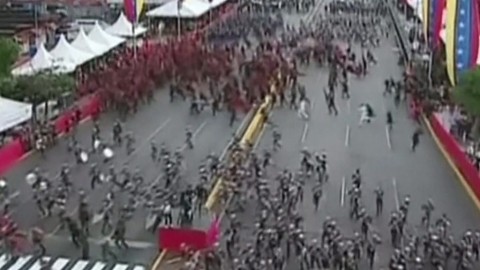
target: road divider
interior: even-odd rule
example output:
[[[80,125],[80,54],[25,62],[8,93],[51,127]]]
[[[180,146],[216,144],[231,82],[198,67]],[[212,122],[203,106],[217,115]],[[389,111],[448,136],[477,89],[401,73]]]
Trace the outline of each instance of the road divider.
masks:
[[[275,82],[280,82],[282,78],[281,74],[277,73],[275,80],[271,84],[270,94],[265,97],[264,102],[255,109],[252,110],[251,120],[247,121],[245,129],[240,132],[237,132],[236,136],[241,137],[240,142],[240,149],[232,148],[224,155],[228,162],[238,158],[243,159],[247,157],[247,153],[251,151],[252,147],[259,138],[262,130],[268,121],[268,116],[273,106],[273,94],[277,92],[279,85]],[[195,231],[196,235],[196,245],[202,247],[210,247],[218,241],[221,233],[220,228],[221,221],[224,212],[233,198],[233,193],[228,192],[228,180],[222,177],[217,178],[205,203],[205,207],[212,215],[212,222],[207,231],[201,232],[197,230],[186,229],[189,233]],[[157,270],[161,268],[162,260],[168,256],[164,254],[173,253],[169,251],[162,250],[152,266],[152,270]],[[161,228],[159,234],[165,233],[168,229],[177,231],[174,233],[181,233],[182,229],[166,228]],[[183,239],[182,246],[187,245],[190,239]],[[175,241],[169,243],[175,246]],[[174,237],[168,240],[175,240]],[[164,241],[159,239],[159,243]]]

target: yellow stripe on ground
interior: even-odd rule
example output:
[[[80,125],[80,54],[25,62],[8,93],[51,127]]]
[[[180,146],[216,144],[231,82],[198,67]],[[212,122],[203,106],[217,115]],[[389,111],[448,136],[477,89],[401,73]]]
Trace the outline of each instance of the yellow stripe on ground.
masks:
[[[151,270],[157,270],[161,263],[164,259],[166,256],[167,252],[166,250],[162,250],[162,251],[159,255],[155,260],[153,264],[152,265]]]
[[[223,179],[221,178],[219,178],[216,182],[213,189],[212,190],[209,195],[205,204],[205,208],[209,210],[210,211],[212,211],[212,208],[215,204],[218,199],[218,196],[220,192],[221,188],[223,184]]]
[[[429,119],[423,115],[423,119],[425,123],[437,146],[449,165],[452,169],[457,177],[457,178],[462,185],[469,196],[478,210],[480,211],[480,202],[479,200],[469,185],[462,173],[461,173],[456,165],[450,156],[447,152],[438,138],[435,133],[430,123]]]

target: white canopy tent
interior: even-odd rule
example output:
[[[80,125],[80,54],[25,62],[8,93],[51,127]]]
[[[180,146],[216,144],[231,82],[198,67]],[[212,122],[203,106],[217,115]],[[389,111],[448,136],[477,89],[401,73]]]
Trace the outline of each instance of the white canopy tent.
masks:
[[[94,27],[88,36],[90,39],[94,41],[104,45],[107,46],[108,50],[110,50],[116,47],[122,43],[125,42],[125,39],[115,36],[111,35],[107,33],[102,29],[98,23],[96,23]]]
[[[0,132],[2,132],[18,125],[28,120],[32,117],[32,104],[24,103],[4,98],[0,97]]]
[[[107,52],[109,50],[106,45],[101,44],[97,42],[91,40],[85,33],[83,29],[84,28],[80,28],[78,35],[72,43],[73,47],[82,51],[96,56],[100,56]]]
[[[147,29],[141,25],[137,25],[134,29],[133,26],[131,22],[127,19],[123,12],[121,12],[116,22],[105,30],[108,33],[112,35],[123,37],[136,37],[146,33]]]
[[[220,6],[229,0],[213,0],[210,2],[208,2],[211,8],[215,8]],[[209,0],[205,0],[207,1]]]
[[[68,42],[63,34],[62,34],[59,39],[56,45],[50,52],[55,60],[73,62],[76,66],[81,65],[90,60],[94,58],[96,55],[90,53],[84,52],[76,48],[69,43]]]
[[[197,18],[209,11],[211,9],[211,5],[209,3],[199,0],[189,0],[183,2],[179,11],[177,1],[169,2],[161,6],[147,12],[147,16],[152,17],[174,18],[178,17],[183,18]]]
[[[17,67],[12,70],[12,75],[18,76],[21,75],[32,75],[39,72],[48,70],[55,73],[69,73],[74,71],[76,67],[74,63],[66,61],[55,60],[55,59],[45,48],[43,44],[40,44],[37,49],[37,51],[33,57],[27,62]]]
[[[173,0],[146,0],[144,1],[145,5],[150,6],[154,5],[155,6],[163,5],[165,3],[171,1],[175,1]],[[124,4],[124,0],[107,0],[106,2],[110,5],[122,5]]]

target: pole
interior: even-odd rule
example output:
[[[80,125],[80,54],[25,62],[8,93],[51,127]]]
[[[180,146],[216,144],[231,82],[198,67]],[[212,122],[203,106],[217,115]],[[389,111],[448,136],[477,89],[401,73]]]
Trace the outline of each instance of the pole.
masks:
[[[179,6],[177,17],[177,39],[180,39],[181,33],[181,27],[180,12],[180,8]]]
[[[132,29],[133,43],[133,47],[134,59],[138,58],[137,57],[137,41],[135,33],[136,23],[132,23]]]
[[[34,20],[35,34],[35,44],[38,50],[39,41],[38,39],[39,39],[38,19],[37,8],[37,2],[33,3]]]
[[[429,86],[429,90],[431,90],[433,86],[432,76],[433,58],[434,54],[434,50],[433,47],[430,51],[428,67],[428,76]]]

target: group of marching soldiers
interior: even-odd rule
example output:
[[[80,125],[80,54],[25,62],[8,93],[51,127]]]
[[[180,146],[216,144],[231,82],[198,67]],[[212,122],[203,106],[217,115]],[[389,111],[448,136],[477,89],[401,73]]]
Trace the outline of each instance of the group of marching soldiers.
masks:
[[[58,219],[58,230],[64,230],[69,233],[72,243],[82,251],[82,258],[89,259],[89,236],[98,237],[90,228],[95,225],[100,225],[100,235],[105,241],[101,244],[105,259],[116,258],[115,253],[111,251],[111,245],[123,249],[128,249],[128,243],[125,238],[127,231],[127,223],[131,221],[136,210],[148,213],[145,219],[145,228],[156,234],[156,228],[162,225],[170,226],[174,225],[183,226],[191,225],[195,214],[201,215],[207,195],[207,186],[209,179],[215,175],[219,168],[219,158],[213,153],[208,155],[198,170],[199,179],[193,185],[184,183],[184,176],[187,165],[184,160],[183,149],[171,149],[165,144],[158,145],[155,141],[150,141],[150,155],[153,165],[160,168],[159,177],[152,181],[146,181],[140,170],[127,167],[117,168],[112,161],[115,157],[114,151],[120,151],[124,146],[128,156],[133,154],[129,148],[136,149],[135,141],[129,142],[133,133],[123,131],[122,123],[116,121],[111,130],[111,142],[106,146],[102,146],[108,140],[101,136],[109,133],[101,131],[99,125],[95,123],[92,132],[92,146],[83,147],[72,137],[74,148],[80,148],[71,152],[77,162],[73,164],[64,163],[55,176],[37,167],[30,172],[25,179],[30,186],[33,194],[33,200],[41,217]],[[9,189],[6,181],[2,180],[0,184],[4,216],[9,216]],[[43,241],[45,234],[39,229],[35,227],[35,245],[42,256],[47,252]],[[81,166],[88,166],[89,185],[81,184],[73,173]],[[185,137],[185,145],[190,149],[194,147],[191,130],[187,127]],[[95,204],[97,197],[103,198],[100,204]],[[11,253],[16,254],[16,248],[12,246]],[[178,209],[178,214],[174,214],[174,209]]]
[[[421,233],[411,231],[414,226],[409,218],[410,202],[411,198],[407,195],[396,209],[391,212],[389,221],[390,235],[380,235],[372,222],[384,214],[383,206],[384,194],[381,186],[377,187],[372,194],[367,193],[363,186],[364,177],[359,168],[353,172],[347,193],[350,218],[355,225],[356,231],[351,235],[346,234],[337,223],[336,219],[327,216],[318,232],[309,232],[305,227],[302,215],[302,204],[312,202],[317,212],[319,199],[324,195],[322,189],[329,180],[327,153],[312,153],[305,148],[300,155],[298,171],[280,170],[272,166],[274,154],[266,150],[262,154],[252,153],[244,166],[238,168],[234,190],[237,195],[228,210],[227,228],[224,232],[224,259],[222,263],[229,269],[271,269],[280,270],[298,265],[299,269],[378,269],[378,259],[386,253],[384,247],[388,244],[388,249],[393,251],[388,264],[388,270],[413,269],[473,269],[479,258],[480,252],[480,232],[466,231],[459,239],[455,240],[449,218],[444,214],[436,214],[433,200],[427,200],[422,206]],[[305,182],[313,182],[312,198],[304,198]],[[254,222],[243,217],[244,211],[255,212],[256,217]],[[375,215],[369,215],[368,208],[373,208]]]

